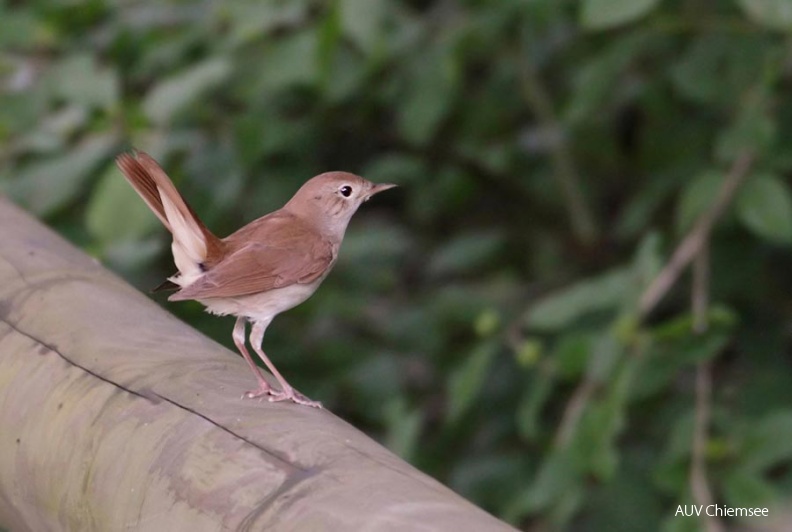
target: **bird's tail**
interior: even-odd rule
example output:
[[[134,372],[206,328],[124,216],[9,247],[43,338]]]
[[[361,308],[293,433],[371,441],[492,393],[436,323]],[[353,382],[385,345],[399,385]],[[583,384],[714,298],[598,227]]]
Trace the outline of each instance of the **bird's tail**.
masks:
[[[179,274],[169,279],[182,287],[190,284],[203,273],[207,263],[212,262],[222,253],[222,242],[210,232],[179,193],[168,176],[153,158],[142,152],[132,154],[126,153],[117,157],[116,162],[126,178],[158,218],[173,235],[172,251]]]

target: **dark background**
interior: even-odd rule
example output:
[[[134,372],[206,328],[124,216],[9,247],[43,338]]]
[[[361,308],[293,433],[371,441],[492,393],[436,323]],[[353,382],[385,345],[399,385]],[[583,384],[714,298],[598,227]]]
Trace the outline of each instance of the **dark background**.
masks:
[[[771,519],[745,519],[744,524],[781,529],[792,486],[792,370],[790,358],[792,195],[790,190],[792,105],[792,3],[785,0],[435,0],[309,0],[224,2],[142,0],[123,2],[0,2],[0,185],[9,196],[145,291],[173,272],[168,235],[114,167],[113,156],[133,146],[159,160],[209,227],[221,236],[282,205],[308,177],[335,168],[401,185],[364,205],[351,223],[336,269],[308,302],[274,320],[263,345],[290,382],[422,469],[490,511],[524,529],[627,530],[696,530],[705,523],[674,515],[678,506],[710,501],[737,507],[770,506]],[[714,211],[723,184],[746,178],[708,237],[696,282],[687,268],[657,304],[640,306],[641,298],[700,215]],[[230,348],[233,319],[210,317],[192,301],[166,307]],[[692,463],[704,466],[705,489],[692,487]],[[695,291],[703,303],[694,317],[690,296]]]

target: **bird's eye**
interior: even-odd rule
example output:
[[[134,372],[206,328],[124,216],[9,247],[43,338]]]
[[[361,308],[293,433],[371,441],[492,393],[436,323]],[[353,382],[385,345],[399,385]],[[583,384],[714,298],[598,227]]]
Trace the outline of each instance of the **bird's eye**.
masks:
[[[345,197],[349,197],[351,195],[352,191],[352,187],[348,185],[343,185],[339,190],[341,194]]]

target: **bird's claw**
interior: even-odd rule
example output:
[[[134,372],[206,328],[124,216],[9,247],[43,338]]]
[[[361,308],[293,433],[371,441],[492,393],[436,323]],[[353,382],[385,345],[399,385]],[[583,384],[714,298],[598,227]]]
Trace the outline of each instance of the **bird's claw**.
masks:
[[[274,402],[291,401],[295,403],[316,408],[323,408],[321,402],[311,400],[302,394],[290,387],[282,391],[277,391],[264,380],[259,385],[258,389],[246,392],[241,399],[250,399],[261,398],[268,396],[269,402]]]
[[[278,392],[272,389],[269,393],[270,397],[267,399],[271,402],[278,402],[290,400],[295,403],[320,409],[323,408],[321,402],[311,400],[302,394],[291,388]]]

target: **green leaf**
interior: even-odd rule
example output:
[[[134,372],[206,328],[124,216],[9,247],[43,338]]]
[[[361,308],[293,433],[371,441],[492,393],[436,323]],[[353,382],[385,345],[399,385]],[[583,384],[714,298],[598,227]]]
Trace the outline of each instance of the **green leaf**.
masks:
[[[414,144],[424,144],[432,138],[440,124],[449,111],[454,100],[459,75],[457,61],[446,47],[440,47],[422,54],[416,61],[416,71],[410,80],[404,101],[397,108],[399,129],[407,141]]]
[[[340,74],[343,81],[339,84],[342,89],[332,93],[335,97],[343,98],[343,94],[353,86],[361,69],[353,67],[358,54],[354,54],[342,46],[342,32],[339,2],[335,2],[328,10],[316,32],[317,40],[316,52],[322,91],[327,93],[327,88],[336,86],[335,79]],[[335,68],[341,65],[349,68]]]
[[[540,435],[542,427],[540,415],[544,406],[550,397],[551,393],[554,389],[554,381],[551,376],[537,372],[536,377],[531,380],[524,393],[517,407],[516,414],[516,418],[517,428],[521,436],[527,440],[531,441],[535,439]]]
[[[679,486],[687,481],[689,472],[687,467],[691,450],[691,444],[695,427],[694,413],[691,407],[690,411],[683,411],[676,414],[673,423],[664,434],[665,442],[661,457],[657,461],[655,474],[657,483],[668,491],[676,491]]]
[[[439,249],[429,260],[427,269],[432,275],[443,276],[470,272],[494,260],[502,249],[505,241],[504,236],[499,232],[476,232],[469,234],[464,234],[452,239]]]
[[[765,473],[768,469],[792,459],[792,410],[787,409],[774,412],[766,415],[756,422],[749,425],[746,430],[745,441],[740,453],[741,460],[739,465],[741,469],[755,473]]]
[[[624,354],[624,347],[609,333],[603,333],[593,343],[591,351],[588,358],[586,372],[590,380],[595,383],[605,383],[609,381],[617,365]]]
[[[792,240],[792,197],[788,186],[780,177],[770,174],[750,176],[739,193],[736,202],[736,208],[739,219],[747,228],[758,236],[774,243],[789,244]]]
[[[414,456],[417,444],[423,417],[421,410],[408,407],[405,396],[397,396],[389,401],[385,407],[384,417],[386,426],[385,446],[399,456],[409,461]]]
[[[487,508],[498,508],[525,485],[526,469],[526,464],[530,459],[527,454],[518,450],[503,450],[496,453],[483,453],[475,450],[459,458],[447,479],[448,484],[455,487],[454,489]],[[447,454],[443,453],[442,459],[444,463],[448,463]],[[412,526],[412,528],[425,528]]]
[[[763,507],[768,505],[772,501],[776,500],[779,494],[777,489],[760,475],[755,473],[738,469],[726,477],[724,484],[724,494],[726,501],[730,506],[747,508],[754,507]]]
[[[578,333],[571,331],[570,333],[559,336],[557,344],[549,356],[553,360],[559,376],[564,379],[573,380],[580,378],[586,368],[597,337],[593,334]]]
[[[5,50],[20,49],[24,49],[33,45],[41,36],[40,32],[36,32],[39,22],[33,14],[33,10],[20,7],[13,9],[6,8],[7,2],[3,2],[0,6],[0,48]]]
[[[788,0],[737,0],[740,6],[749,18],[758,24],[766,26],[768,28],[783,31],[788,31],[792,30],[792,3]]]
[[[537,330],[552,331],[563,329],[575,320],[590,312],[605,310],[616,310],[623,302],[630,289],[633,276],[629,269],[617,269],[588,280],[583,281],[541,300],[531,309],[525,321],[527,326]]]
[[[675,342],[677,341],[686,342],[690,339],[693,328],[693,316],[689,312],[675,317],[659,324],[652,328],[652,334],[655,340],[663,342]],[[706,320],[709,324],[707,335],[717,329],[723,331],[728,331],[735,327],[738,322],[738,318],[735,312],[728,308],[717,304],[711,305],[706,315]]]
[[[582,0],[579,19],[582,26],[588,29],[598,30],[611,28],[632,22],[646,15],[659,4],[660,0]]]
[[[682,53],[681,59],[671,65],[672,78],[675,87],[680,94],[696,105],[711,107],[718,106],[731,109],[734,101],[743,99],[767,73],[767,47],[752,35],[748,34],[740,36],[716,32],[706,32],[694,38]]]
[[[359,49],[367,55],[372,53],[376,44],[383,38],[383,25],[387,11],[387,0],[340,0],[339,4],[341,17],[341,24],[344,34],[348,36],[357,44]]]
[[[581,421],[582,427],[576,443],[582,447],[581,451],[586,455],[588,469],[593,476],[599,480],[606,481],[612,480],[618,466],[619,458],[614,441],[623,423],[623,406],[603,401],[590,405]]]
[[[472,405],[479,396],[489,368],[493,359],[498,350],[498,343],[494,341],[489,341],[477,345],[463,363],[450,375],[448,392],[449,396],[449,409],[448,420],[453,423],[460,419]]]
[[[121,240],[107,244],[101,251],[103,262],[107,263],[115,270],[125,275],[131,275],[143,268],[151,265],[155,258],[163,253],[166,243],[163,239],[156,236],[152,236],[138,240]]]
[[[97,184],[87,206],[85,217],[87,227],[90,233],[105,246],[115,245],[124,240],[137,240],[158,226],[159,222],[146,205],[113,165],[108,170]]]
[[[82,107],[74,105],[61,108],[57,111],[45,117],[38,130],[46,134],[50,134],[61,139],[66,139],[72,136],[85,125],[89,118],[89,113]]]
[[[33,153],[50,153],[64,149],[68,143],[70,138],[88,122],[90,114],[86,108],[80,105],[68,105],[47,116],[40,118],[39,124],[26,135],[19,139],[18,148],[23,151],[29,151]]]
[[[717,160],[726,164],[730,164],[744,152],[749,151],[760,154],[766,152],[772,147],[777,136],[778,127],[774,118],[765,109],[763,103],[759,98],[741,106],[732,124],[720,133],[716,141],[715,152]]]
[[[257,99],[261,93],[273,92],[294,86],[313,85],[319,78],[320,71],[319,64],[319,44],[317,31],[300,31],[274,41],[257,60],[257,73],[255,89]]]
[[[217,15],[231,26],[230,41],[233,46],[241,45],[261,38],[284,26],[297,26],[302,22],[308,9],[308,3],[304,0],[290,0],[286,2],[278,2],[255,0],[236,0],[232,2],[222,2],[216,4]]]
[[[694,177],[685,187],[681,195],[676,212],[676,225],[679,235],[686,233],[692,226],[696,219],[710,207],[720,188],[725,178],[722,172],[714,170],[708,170]]]
[[[47,216],[76,198],[81,193],[86,182],[92,175],[99,163],[108,157],[115,143],[115,136],[101,136],[86,141],[67,153],[39,162],[35,162],[23,168],[7,185],[8,194],[16,201],[40,216]]]
[[[575,435],[573,444],[581,455],[587,469],[601,480],[611,480],[616,473],[620,459],[617,449],[616,440],[625,427],[625,415],[629,398],[629,392],[640,364],[638,358],[627,358],[613,370],[609,370],[609,382],[599,381],[607,385],[602,387],[601,397],[594,399],[586,409],[581,420],[579,429]],[[622,358],[626,351],[618,346],[613,346],[613,354],[607,356],[612,359]],[[594,353],[595,358],[603,353]]]
[[[657,356],[660,362],[674,364],[678,367],[685,365],[691,365],[711,359],[718,355],[724,348],[730,339],[729,330],[715,330],[699,335],[690,335],[671,345],[658,346],[659,352],[650,356]],[[660,373],[659,367],[657,373]]]
[[[616,228],[616,233],[621,241],[630,241],[641,236],[654,221],[654,217],[659,209],[667,202],[669,197],[677,191],[676,179],[666,175],[652,174],[642,188],[632,195],[622,212]]]
[[[68,57],[60,62],[51,72],[48,81],[50,89],[55,96],[86,107],[109,109],[116,107],[120,99],[120,82],[117,71],[110,67],[99,67],[92,54],[83,53]]]
[[[39,119],[46,111],[46,106],[41,98],[36,94],[29,92],[20,92],[16,93],[6,92],[2,92],[2,105],[0,105],[0,140],[3,140],[10,136],[35,127]]]
[[[692,334],[692,316],[688,314],[670,320],[650,330],[652,342],[643,358],[643,367],[636,377],[637,381],[632,391],[636,399],[648,397],[665,389],[675,381],[680,370],[713,358],[720,354],[731,339],[737,323],[733,313],[722,307],[713,307],[708,315],[709,329],[703,334]]]
[[[581,495],[581,476],[578,466],[568,446],[567,448],[553,450],[543,462],[538,472],[533,478],[533,482],[521,492],[517,494],[506,509],[505,514],[506,519],[513,521],[524,515],[538,512],[566,499],[572,502]]]
[[[636,291],[642,291],[652,282],[662,269],[664,263],[664,259],[661,250],[661,239],[658,233],[654,231],[649,231],[642,239],[639,244],[633,262],[633,269],[636,280],[635,287]],[[640,295],[636,293],[634,297],[637,300]]]
[[[638,33],[622,38],[587,60],[581,68],[574,71],[574,93],[563,112],[565,122],[573,124],[580,122],[597,113],[602,113],[603,107],[619,93],[624,85],[623,81],[623,74],[632,63],[647,47],[652,42],[651,35],[644,33]]]
[[[227,79],[231,73],[231,61],[224,57],[215,57],[190,68],[166,79],[154,87],[147,95],[143,103],[143,107],[147,117],[153,122],[160,124],[168,124],[181,110],[193,105],[209,90],[217,86]]]

